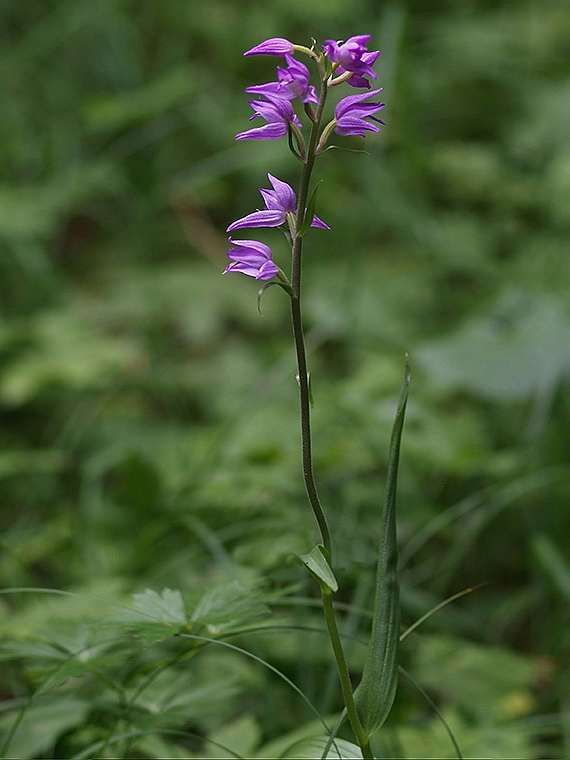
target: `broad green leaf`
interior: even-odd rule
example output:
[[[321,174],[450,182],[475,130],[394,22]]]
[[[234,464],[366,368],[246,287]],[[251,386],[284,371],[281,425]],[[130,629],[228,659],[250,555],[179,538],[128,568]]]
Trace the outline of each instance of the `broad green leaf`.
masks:
[[[501,401],[525,398],[557,383],[570,367],[570,321],[566,312],[566,306],[561,299],[518,292],[507,292],[498,301],[491,316],[475,317],[452,334],[425,344],[418,351],[419,360],[434,380],[443,387],[455,389],[467,389],[481,396]]]
[[[149,643],[157,642],[169,637],[178,632],[188,621],[180,591],[166,588],[160,594],[147,588],[143,593],[133,595],[134,603],[130,609],[126,610],[121,614],[120,622],[130,623],[139,637]]]
[[[346,760],[361,759],[363,756],[359,747],[351,742],[341,739],[335,739],[329,748],[326,755],[323,754],[329,742],[329,737],[314,737],[299,741],[292,745],[285,753],[280,756],[284,759],[317,760]]]
[[[190,623],[197,623],[208,626],[211,633],[216,633],[222,628],[234,623],[267,614],[268,609],[262,600],[262,593],[260,588],[250,584],[245,584],[237,580],[224,584],[220,584],[208,590],[200,599],[196,605],[190,619]]]
[[[0,752],[3,757],[31,758],[45,756],[46,752],[53,753],[53,748],[59,736],[70,729],[81,724],[85,719],[88,712],[88,704],[84,701],[73,697],[69,697],[59,694],[56,698],[42,699],[28,706],[25,710],[17,726],[13,731],[15,722],[19,719],[19,711],[5,714],[0,718]]]
[[[466,720],[460,711],[446,709],[445,718],[463,751],[465,758],[493,758],[493,760],[529,760],[537,757],[536,748],[530,731],[519,725],[518,731],[511,724],[497,726],[473,724]],[[449,741],[437,719],[434,718],[426,722],[411,723],[398,726],[398,739],[400,746],[400,757],[438,760],[451,757]]]
[[[252,714],[246,713],[230,723],[224,725],[215,731],[209,734],[208,738],[213,743],[207,743],[204,749],[206,756],[212,758],[226,758],[235,757],[235,753],[242,757],[251,757],[261,738],[261,729]],[[228,747],[234,754],[222,751],[221,747]]]
[[[372,630],[367,657],[361,682],[356,693],[357,708],[366,735],[370,737],[382,726],[391,709],[397,689],[399,628],[400,622],[399,595],[399,585],[397,571],[398,558],[396,524],[396,493],[400,445],[406,407],[410,377],[409,365],[406,359],[406,371],[391,436],[387,481],[387,491],[380,536]]]
[[[531,690],[538,676],[540,666],[538,660],[510,650],[506,647],[477,644],[464,641],[458,637],[424,634],[418,641],[414,649],[412,668],[414,675],[425,689],[445,699],[452,699],[455,708],[459,709],[478,725],[490,725],[522,718],[531,712],[536,702]]]
[[[338,585],[331,567],[326,549],[321,545],[317,545],[307,554],[298,556],[307,569],[319,584],[320,586],[324,586],[333,592],[338,591]]]

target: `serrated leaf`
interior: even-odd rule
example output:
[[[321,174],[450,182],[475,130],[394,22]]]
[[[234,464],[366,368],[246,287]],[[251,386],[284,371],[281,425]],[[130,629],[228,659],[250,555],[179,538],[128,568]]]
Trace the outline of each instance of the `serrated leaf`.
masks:
[[[171,636],[188,623],[188,620],[180,591],[166,588],[160,594],[147,588],[143,593],[133,595],[134,602],[132,606],[121,614],[120,621],[131,624],[137,635],[143,640],[151,643],[160,641]]]
[[[391,436],[387,481],[387,490],[379,545],[372,631],[362,679],[356,693],[357,708],[365,733],[369,739],[384,723],[391,709],[396,693],[398,673],[398,652],[400,619],[399,598],[399,585],[397,572],[398,556],[396,526],[396,492],[400,446],[410,379],[409,365],[406,360],[406,371]]]
[[[219,631],[223,627],[268,613],[268,609],[261,599],[261,589],[243,583],[239,581],[234,581],[229,583],[218,585],[208,590],[200,599],[196,605],[190,619],[190,623],[196,623],[207,626],[211,629],[215,628]]]
[[[328,737],[312,737],[314,738],[303,739],[297,742],[287,749],[285,753],[281,755],[281,758],[291,760],[297,759],[302,760],[345,760],[360,760],[363,756],[360,748],[353,743],[342,739],[335,739],[330,746],[326,754],[323,754],[330,741]]]
[[[319,544],[312,549],[308,554],[301,555],[297,555],[309,572],[317,581],[320,586],[324,586],[332,592],[338,591],[338,584],[331,567],[329,557],[325,547]]]

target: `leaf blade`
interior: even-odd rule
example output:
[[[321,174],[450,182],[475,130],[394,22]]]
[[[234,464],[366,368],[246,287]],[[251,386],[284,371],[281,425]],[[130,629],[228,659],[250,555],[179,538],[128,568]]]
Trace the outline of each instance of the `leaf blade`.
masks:
[[[391,709],[396,693],[398,673],[398,655],[400,612],[399,606],[398,557],[396,525],[396,492],[401,438],[409,389],[410,375],[409,363],[406,356],[406,370],[391,436],[388,469],[386,499],[383,514],[378,556],[373,622],[367,657],[362,678],[355,695],[357,708],[364,729],[369,739],[383,725]]]
[[[317,581],[321,587],[325,586],[329,591],[336,592],[339,588],[331,566],[329,557],[325,547],[319,544],[314,547],[308,554],[301,555],[297,555],[308,571]]]

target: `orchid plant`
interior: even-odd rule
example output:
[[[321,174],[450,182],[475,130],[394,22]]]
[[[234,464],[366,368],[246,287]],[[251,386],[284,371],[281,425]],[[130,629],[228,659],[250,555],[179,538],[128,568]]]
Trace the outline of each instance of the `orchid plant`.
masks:
[[[320,542],[300,559],[320,587],[325,619],[338,671],[345,707],[341,719],[348,715],[358,746],[351,746],[358,753],[343,756],[373,758],[369,739],[383,724],[390,712],[396,691],[398,670],[397,655],[400,625],[395,510],[395,497],[400,443],[410,374],[407,368],[392,434],[388,471],[387,492],[380,534],[373,623],[365,668],[358,689],[353,688],[333,607],[333,594],[339,589],[334,573],[333,543],[326,516],[320,501],[313,472],[311,440],[311,397],[301,309],[301,266],[304,237],[310,228],[331,229],[315,214],[316,187],[310,192],[315,159],[326,150],[332,135],[365,137],[368,132],[379,132],[384,122],[375,115],[385,106],[374,99],[382,88],[372,89],[371,81],[377,78],[372,67],[381,53],[367,50],[371,35],[356,35],[343,42],[327,40],[319,51],[315,42],[310,48],[281,38],[268,39],[246,52],[245,56],[268,55],[285,58],[285,66],[277,66],[277,81],[249,87],[245,91],[256,98],[249,101],[254,113],[250,120],[263,119],[266,123],[237,134],[236,140],[274,140],[287,137],[291,151],[302,166],[297,196],[289,184],[268,173],[271,189],[260,189],[265,207],[233,222],[226,231],[233,233],[238,230],[283,227],[291,246],[290,277],[274,260],[269,246],[258,240],[229,238],[229,264],[223,273],[238,272],[264,282],[259,294],[272,285],[278,284],[290,297],[299,389],[303,472],[308,499],[320,532]],[[345,84],[364,91],[346,96],[334,107],[334,117],[325,123],[326,104],[330,88]],[[318,72],[318,89],[312,84],[309,68],[296,57],[305,55]],[[334,740],[334,731],[323,742],[323,758]]]

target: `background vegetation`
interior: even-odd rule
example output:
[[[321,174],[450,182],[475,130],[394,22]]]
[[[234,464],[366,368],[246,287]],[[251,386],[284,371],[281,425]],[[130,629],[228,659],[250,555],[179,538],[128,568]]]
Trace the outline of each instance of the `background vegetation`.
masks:
[[[377,68],[386,104],[384,132],[366,138],[366,154],[330,150],[320,162],[319,214],[333,229],[307,237],[306,316],[313,384],[316,470],[341,561],[345,634],[364,637],[384,481],[389,430],[408,350],[414,379],[402,455],[400,521],[403,621],[408,625],[453,592],[486,583],[430,619],[403,646],[402,663],[446,716],[466,756],[552,758],[570,753],[570,521],[569,516],[570,370],[570,19],[566,0],[410,0],[396,4],[364,0],[96,0],[8,0],[0,6],[0,412],[0,582],[5,589],[32,587],[73,592],[73,596],[9,591],[0,597],[2,649],[0,723],[8,756],[35,757],[107,756],[174,757],[235,755],[276,756],[302,732],[323,733],[303,699],[275,673],[235,649],[167,635],[173,628],[198,636],[238,630],[230,643],[272,663],[297,684],[325,717],[338,714],[338,691],[325,636],[302,627],[322,628],[312,584],[288,557],[311,549],[314,531],[300,476],[296,387],[287,300],[276,288],[264,297],[263,318],[256,312],[256,284],[244,277],[224,276],[227,224],[255,208],[268,171],[295,184],[297,167],[284,142],[251,144],[232,141],[251,115],[243,88],[273,79],[275,59],[243,58],[242,51],[273,35],[305,43],[369,32],[382,55]],[[453,747],[432,709],[408,681],[402,680],[394,711],[375,748],[384,757],[452,757]],[[263,611],[270,604],[282,628],[246,634]],[[349,652],[356,676],[364,656],[356,642]],[[286,254],[271,237],[277,261]],[[360,150],[356,138],[337,142]]]

